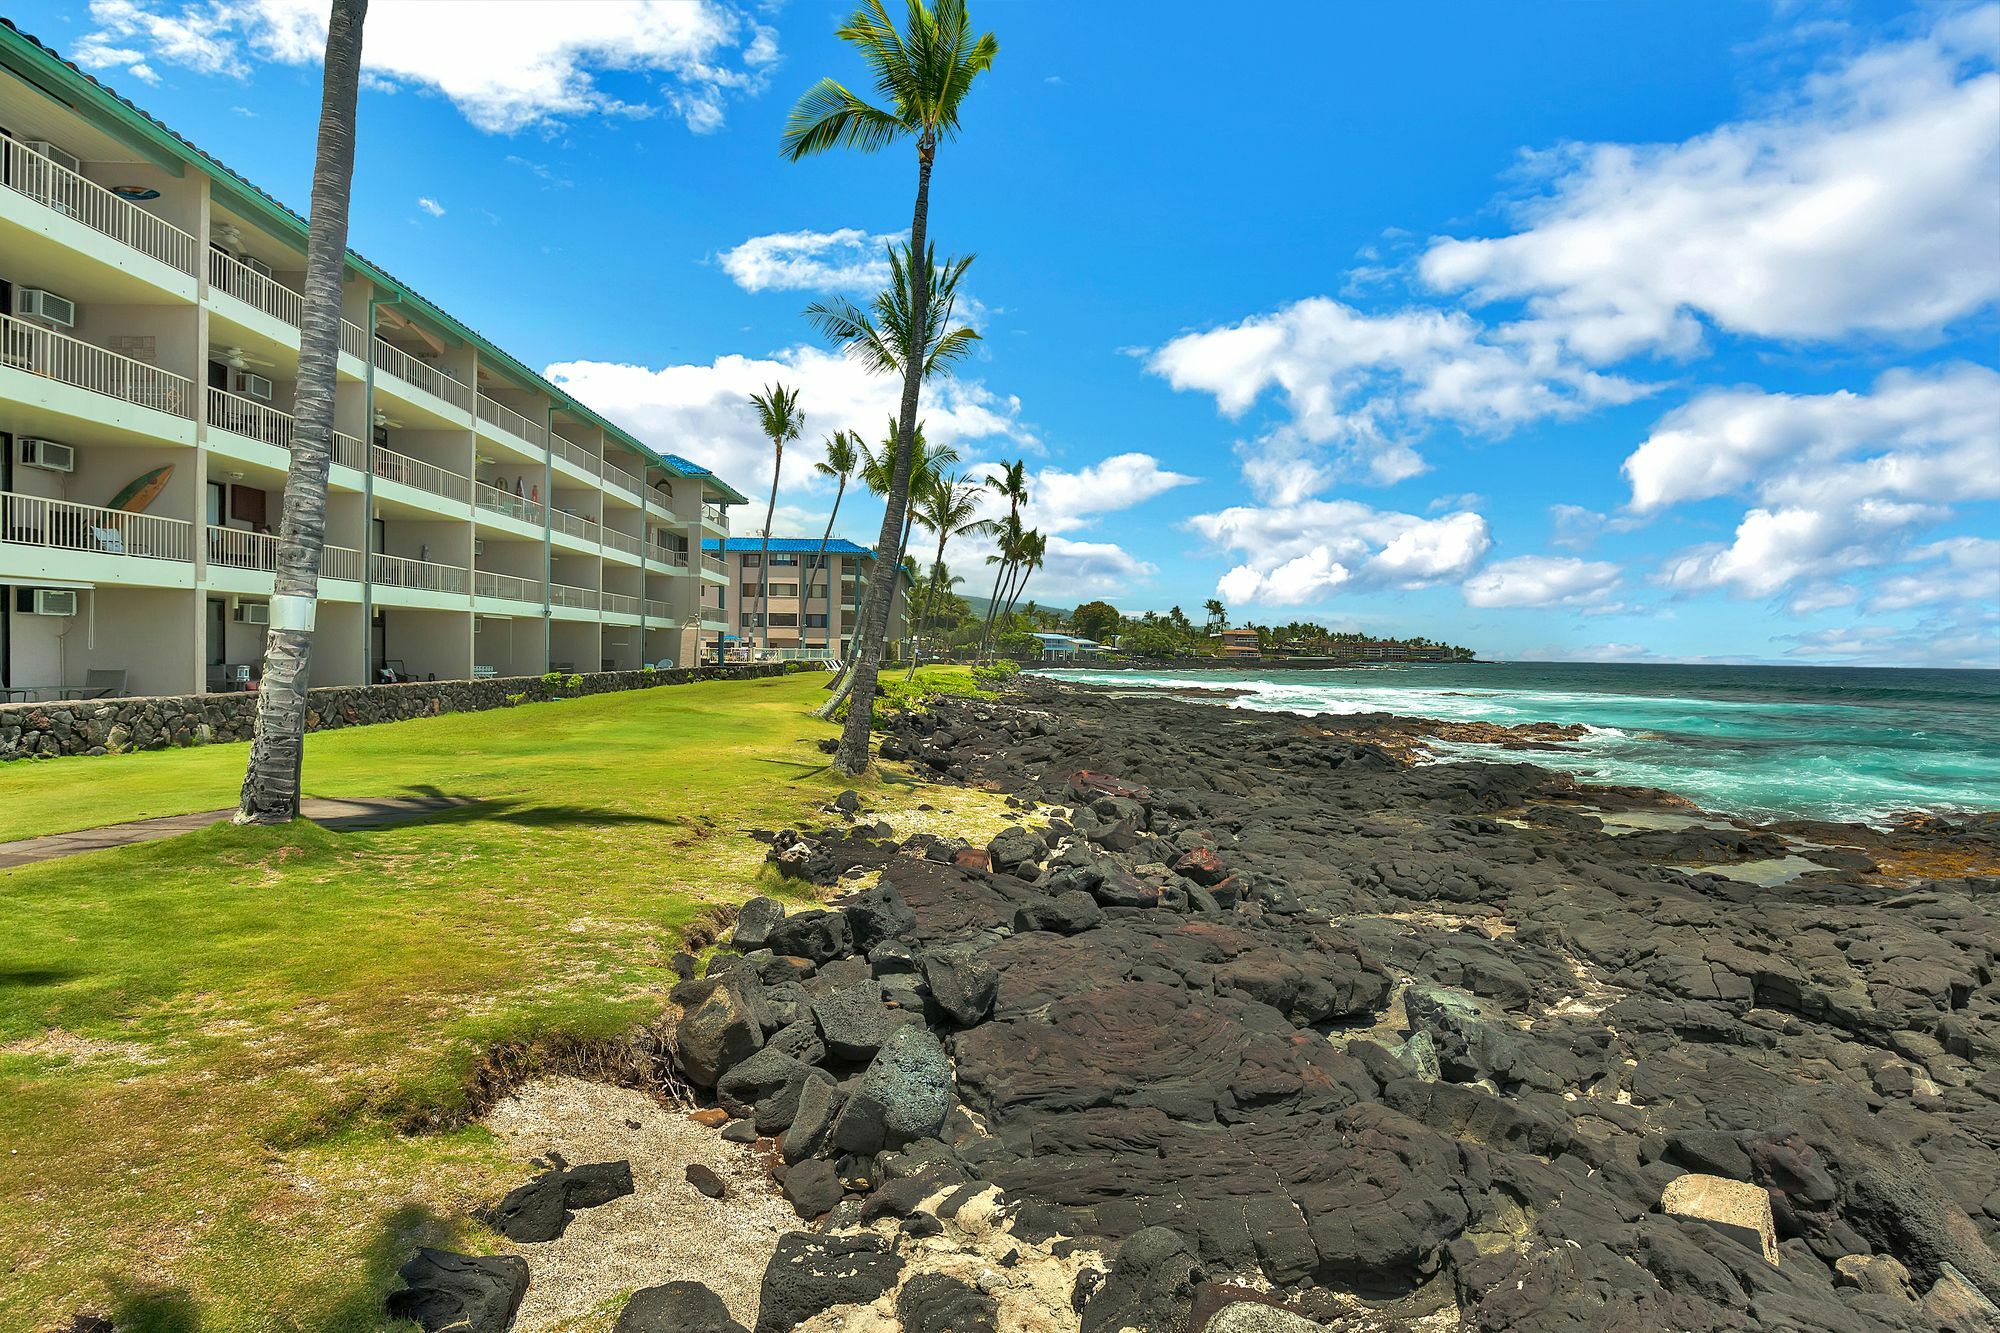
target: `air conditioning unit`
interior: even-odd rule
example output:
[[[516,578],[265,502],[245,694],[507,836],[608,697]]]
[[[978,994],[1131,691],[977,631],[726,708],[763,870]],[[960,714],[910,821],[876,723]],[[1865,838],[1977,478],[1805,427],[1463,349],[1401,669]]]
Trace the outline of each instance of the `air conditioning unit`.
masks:
[[[486,544],[484,540],[480,539],[475,539],[473,543],[473,555],[476,557],[483,556],[486,552]]]
[[[234,376],[235,389],[237,393],[261,402],[270,402],[273,395],[272,381],[266,377],[245,371],[239,371]]]
[[[268,264],[251,256],[245,255],[240,258],[242,265],[255,273],[267,278],[272,277],[272,270]]]
[[[73,154],[47,141],[37,140],[24,140],[23,145],[29,150],[72,172],[80,171],[80,160]]]
[[[269,625],[269,603],[239,603],[235,610],[235,621],[247,625]]]
[[[33,593],[32,613],[38,615],[64,617],[72,617],[77,614],[78,606],[77,594],[74,590],[36,589]]]
[[[68,299],[43,289],[24,288],[17,293],[15,313],[21,317],[38,319],[66,328],[75,326],[76,306]]]
[[[68,473],[74,471],[74,450],[71,446],[47,439],[24,437],[19,440],[19,461],[24,465],[52,471]]]

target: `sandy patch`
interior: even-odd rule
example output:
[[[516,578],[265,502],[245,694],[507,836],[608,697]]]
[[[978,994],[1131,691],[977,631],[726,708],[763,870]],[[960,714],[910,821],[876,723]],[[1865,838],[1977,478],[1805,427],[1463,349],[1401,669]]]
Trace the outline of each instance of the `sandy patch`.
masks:
[[[99,1040],[57,1028],[50,1028],[37,1035],[16,1040],[0,1047],[0,1053],[66,1061],[78,1064],[99,1061],[120,1061],[144,1065],[164,1064],[164,1058],[152,1054],[147,1047],[138,1043]]]
[[[569,1327],[627,1292],[673,1280],[700,1280],[721,1296],[738,1322],[754,1324],[762,1275],[780,1235],[802,1225],[747,1147],[733,1144],[687,1118],[687,1108],[669,1108],[636,1091],[563,1078],[534,1081],[494,1108],[484,1122],[523,1161],[522,1181],[531,1177],[528,1159],[555,1151],[572,1164],[629,1159],[636,1193],[575,1214],[562,1237],[543,1244],[506,1246],[529,1262],[532,1280],[514,1327],[520,1333]],[[693,1162],[715,1170],[729,1186],[724,1200],[710,1200],[685,1181],[684,1171]]]

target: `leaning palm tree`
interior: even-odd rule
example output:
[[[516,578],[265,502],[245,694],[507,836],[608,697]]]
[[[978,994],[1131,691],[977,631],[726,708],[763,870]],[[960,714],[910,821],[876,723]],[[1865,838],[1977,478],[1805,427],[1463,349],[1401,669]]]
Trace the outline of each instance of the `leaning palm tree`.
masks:
[[[1026,463],[1025,459],[1003,464],[999,472],[985,478],[985,486],[1007,500],[1009,507],[1007,526],[1002,529],[1003,534],[1016,535],[1020,532],[1019,509],[1027,501],[1028,493],[1025,469]],[[1009,569],[1004,558],[996,572],[994,585],[983,627],[978,654],[982,658],[986,655],[998,605],[1001,584]]]
[[[825,457],[814,464],[814,470],[821,475],[837,479],[837,490],[819,550],[816,569],[808,574],[807,585],[809,589],[814,573],[826,577],[828,613],[823,645],[830,651],[832,646],[832,581],[826,554],[846,486],[858,466],[857,450],[862,447],[858,436],[846,430],[837,430],[825,441]]]
[[[938,536],[937,547],[923,613],[919,620],[919,645],[928,629],[937,590],[943,578],[945,549],[950,538],[986,535],[993,530],[992,521],[978,518],[978,495],[984,486],[961,475],[954,478],[936,477],[917,494],[913,507],[918,523]],[[905,681],[913,679],[920,652],[913,650]]]
[[[235,821],[239,823],[280,824],[298,817],[311,652],[326,523],[328,476],[334,419],[346,241],[356,135],[356,114],[366,0],[333,0],[330,12],[309,219],[293,435],[279,531],[273,593],[253,740]]]
[[[750,399],[758,415],[760,429],[772,443],[774,450],[774,470],[763,535],[759,572],[759,602],[760,606],[758,644],[760,650],[768,649],[770,565],[770,537],[785,444],[797,439],[803,427],[804,415],[798,406],[798,393],[779,383],[767,388],[763,394],[753,394]]]
[[[927,367],[926,317],[930,311],[927,231],[930,180],[939,143],[957,134],[962,103],[977,76],[991,67],[999,46],[991,33],[974,37],[964,0],[908,0],[905,31],[898,31],[881,0],[866,0],[835,34],[858,50],[889,107],[874,106],[833,79],[821,79],[795,105],[783,134],[783,152],[794,161],[839,147],[873,152],[899,140],[913,139],[917,152],[918,180],[908,247],[911,326],[905,336],[895,469],[877,545],[877,558],[900,562],[899,540],[908,499],[921,381]],[[865,770],[877,674],[888,629],[890,598],[876,598],[857,641],[854,699],[833,766],[849,776]]]
[[[1014,606],[1032,573],[1043,565],[1046,551],[1046,536],[1037,530],[1031,530],[1023,535],[1020,556],[1017,562],[1020,571],[1018,579],[1011,587],[1007,607],[1007,615],[1012,616]]]

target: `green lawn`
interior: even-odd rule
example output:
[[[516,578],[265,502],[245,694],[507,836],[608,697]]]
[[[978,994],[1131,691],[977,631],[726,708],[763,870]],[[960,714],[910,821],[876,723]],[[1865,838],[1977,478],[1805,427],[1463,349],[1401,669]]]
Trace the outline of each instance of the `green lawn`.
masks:
[[[667,688],[328,733],[309,739],[305,785],[309,795],[381,796],[428,790],[479,798],[481,805],[421,822],[375,831],[213,829],[174,839],[0,873],[0,1231],[0,1330],[40,1333],[82,1307],[118,1316],[121,1329],[373,1329],[394,1267],[416,1240],[491,1246],[463,1214],[521,1177],[477,1127],[399,1135],[397,1125],[452,1120],[469,1070],[494,1041],[616,1034],[659,1007],[682,928],[705,907],[771,888],[749,829],[798,822],[844,786],[815,745],[834,729],[805,716],[823,678],[807,676]],[[233,804],[247,747],[231,745],[121,757],[9,764],[0,772],[0,839]],[[916,797],[886,779],[870,799],[890,807]]]

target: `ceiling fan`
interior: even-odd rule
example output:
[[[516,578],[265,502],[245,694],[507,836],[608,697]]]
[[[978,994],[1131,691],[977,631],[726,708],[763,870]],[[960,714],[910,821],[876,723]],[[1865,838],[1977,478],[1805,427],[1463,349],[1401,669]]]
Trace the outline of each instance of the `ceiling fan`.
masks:
[[[230,346],[214,350],[211,358],[234,370],[241,371],[253,366],[275,367],[276,362],[267,358],[251,355],[239,346]]]
[[[373,413],[373,423],[376,428],[392,428],[399,429],[403,428],[404,423],[391,417],[384,411],[378,408]]]
[[[236,224],[228,222],[213,222],[210,227],[210,241],[232,250],[240,248],[242,241],[242,231]]]

